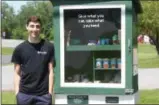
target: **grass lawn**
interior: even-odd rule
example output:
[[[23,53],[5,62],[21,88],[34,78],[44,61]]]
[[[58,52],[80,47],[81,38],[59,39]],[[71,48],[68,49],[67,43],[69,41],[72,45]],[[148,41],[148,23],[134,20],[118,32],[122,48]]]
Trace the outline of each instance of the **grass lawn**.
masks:
[[[155,89],[157,90],[144,90],[140,91],[140,102],[138,103],[143,104],[159,104],[159,89]]]
[[[139,66],[139,68],[159,68],[159,56],[158,56],[156,51],[155,46],[143,44],[139,44],[138,47],[138,58],[139,62],[138,60]]]
[[[1,104],[16,104],[16,99],[14,93],[15,92],[11,92],[9,91],[10,92],[7,91],[3,92],[5,91],[2,91],[1,96]]]
[[[0,50],[2,50],[1,53],[2,51],[2,55],[11,55],[13,52],[14,48],[4,47]]]
[[[144,90],[140,91],[139,95],[140,93],[140,100],[139,104],[159,104],[159,89],[155,89],[157,90]],[[14,92],[2,92],[2,104],[16,104],[16,100],[15,97]]]

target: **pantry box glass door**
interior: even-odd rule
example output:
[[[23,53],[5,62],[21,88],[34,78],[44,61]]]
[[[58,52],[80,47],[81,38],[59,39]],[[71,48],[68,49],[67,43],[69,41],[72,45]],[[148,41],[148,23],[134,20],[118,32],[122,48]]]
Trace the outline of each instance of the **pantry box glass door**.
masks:
[[[69,89],[74,88],[84,90],[86,93],[88,89],[92,89],[99,88],[102,92],[102,89],[114,89],[118,88],[122,89],[125,88],[125,5],[105,4],[106,5],[76,5],[60,6],[60,87]]]

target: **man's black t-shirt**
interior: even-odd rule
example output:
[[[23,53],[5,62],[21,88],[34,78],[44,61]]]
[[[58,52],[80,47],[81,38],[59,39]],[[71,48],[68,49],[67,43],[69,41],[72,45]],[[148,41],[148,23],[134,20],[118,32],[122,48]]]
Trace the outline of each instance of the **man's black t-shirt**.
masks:
[[[25,41],[16,47],[14,51],[12,56],[12,60],[11,61],[17,64],[20,64],[21,66],[21,73],[20,88],[19,86],[20,92],[22,92],[28,94],[37,95],[41,95],[46,94],[48,93],[49,85],[49,76],[48,63],[52,61],[54,62],[54,46],[50,42],[43,40],[41,40],[40,43],[35,44],[28,42],[30,41]]]

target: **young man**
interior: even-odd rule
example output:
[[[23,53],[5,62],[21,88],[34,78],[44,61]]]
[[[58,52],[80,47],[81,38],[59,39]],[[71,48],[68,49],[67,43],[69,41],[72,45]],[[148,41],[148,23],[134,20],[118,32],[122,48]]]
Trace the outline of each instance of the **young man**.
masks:
[[[13,53],[11,62],[12,61],[14,64],[14,77],[15,91],[17,102],[17,104],[24,104],[33,105],[35,104],[48,105],[52,104],[53,79],[54,75],[53,73],[54,61],[54,47],[51,43],[40,38],[41,22],[39,18],[35,16],[31,16],[27,21],[26,28],[28,32],[28,40],[25,41],[16,47]]]

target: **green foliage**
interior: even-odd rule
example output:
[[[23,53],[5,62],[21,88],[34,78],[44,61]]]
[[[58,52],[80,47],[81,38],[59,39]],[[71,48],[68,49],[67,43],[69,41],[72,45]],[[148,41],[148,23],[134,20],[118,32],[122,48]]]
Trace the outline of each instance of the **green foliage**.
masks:
[[[54,35],[52,33],[51,35],[51,30],[53,27],[52,18],[53,8],[51,2],[47,1],[39,2],[33,1],[35,2],[28,2],[27,5],[22,6],[21,9],[20,13],[18,15],[19,19],[21,23],[21,27],[26,25],[26,22],[27,18],[33,15],[39,16],[41,18],[42,24],[42,31],[41,29],[42,34],[46,34],[44,35],[47,39],[52,37],[49,37]]]
[[[2,19],[2,28],[4,31],[6,27],[11,33],[11,38],[18,39],[26,39],[27,37],[28,36],[25,28],[26,22],[28,18],[29,17],[33,15],[39,16],[41,19],[42,23],[42,27],[41,34],[45,34],[43,36],[48,39],[51,40],[53,39],[53,35],[52,31],[53,27],[53,20],[52,22],[53,14],[53,7],[50,1],[28,1],[26,5],[22,5],[21,8],[21,9],[18,14],[15,15],[14,13],[14,9],[11,7],[5,2],[2,3],[2,10],[4,14],[5,19]]]
[[[159,28],[159,20],[158,22],[159,16],[158,12],[159,8],[159,1],[141,1],[141,4],[143,9],[143,13],[139,15],[138,20],[138,25],[137,23],[138,29],[138,31],[144,33],[148,34],[149,35],[156,35],[156,28]]]
[[[52,39],[50,40],[54,39],[53,33],[54,35],[54,29],[52,28],[50,28],[50,31],[49,31],[51,35],[49,35],[48,39]]]
[[[13,7],[10,7],[7,3],[3,1],[1,5],[2,7],[1,11],[2,10],[1,12],[2,16],[2,21],[1,19],[2,22],[1,27],[2,31],[6,32],[7,33],[13,32],[11,31],[15,28],[16,24],[14,20],[15,20],[15,15]]]
[[[138,19],[137,28],[138,34],[145,34],[149,35],[151,39],[152,39],[154,44],[156,47],[157,54],[159,55],[159,20],[158,22],[159,16],[159,11],[158,13],[159,7],[159,1],[155,1],[155,0],[153,1],[141,1],[142,6],[143,10],[143,13],[139,15]]]
[[[12,33],[12,37],[10,38],[15,39],[25,39],[23,40],[27,39],[28,36],[27,31],[21,28],[15,28],[17,29],[13,29]]]

